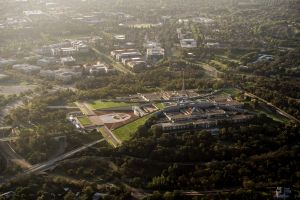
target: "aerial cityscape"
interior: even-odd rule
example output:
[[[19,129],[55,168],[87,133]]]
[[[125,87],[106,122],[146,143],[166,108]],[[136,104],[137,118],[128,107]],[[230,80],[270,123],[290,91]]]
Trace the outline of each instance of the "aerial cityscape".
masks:
[[[0,200],[203,200],[249,200],[300,199],[300,0],[79,0],[0,0]]]

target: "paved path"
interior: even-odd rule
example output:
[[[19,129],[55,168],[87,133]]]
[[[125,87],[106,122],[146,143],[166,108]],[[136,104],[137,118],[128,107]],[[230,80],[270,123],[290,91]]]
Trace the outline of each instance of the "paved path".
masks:
[[[5,142],[14,141],[18,139],[20,137],[6,137],[4,138],[0,138],[0,142]]]
[[[85,103],[77,102],[75,102],[76,105],[84,115],[90,116],[94,116],[96,115],[94,111],[88,108]]]

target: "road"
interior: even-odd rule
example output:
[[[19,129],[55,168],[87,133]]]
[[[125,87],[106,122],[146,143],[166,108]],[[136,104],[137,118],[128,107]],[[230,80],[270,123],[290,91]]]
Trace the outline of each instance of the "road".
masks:
[[[2,154],[5,158],[5,159],[14,163],[23,169],[28,169],[32,167],[33,166],[29,163],[14,151],[11,147],[7,142],[0,141],[0,149]]]
[[[250,98],[255,98],[263,102],[269,106],[275,109],[277,113],[278,113],[283,116],[289,119],[290,120],[300,123],[300,120],[299,120],[293,116],[287,113],[281,109],[269,102],[251,93],[245,92],[244,95],[247,96],[252,97]]]
[[[83,146],[66,153],[55,158],[40,164],[35,165],[30,168],[23,173],[27,174],[36,173],[40,173],[45,171],[55,166],[56,163],[74,155],[77,153],[78,153],[99,143],[105,141],[105,139],[101,139],[96,141],[95,141],[88,144],[83,145]]]
[[[209,65],[210,64],[202,63],[194,63],[183,59],[182,61],[189,65],[201,67],[206,73],[207,74],[213,77],[218,80],[220,80],[220,76],[221,78],[224,74],[223,72],[219,71],[215,68]]]
[[[113,67],[114,67],[119,71],[126,74],[136,75],[136,74],[125,67],[120,63],[119,62],[115,62],[112,58],[101,52],[95,48],[92,48],[93,51],[97,54],[108,59],[109,60],[113,63]]]
[[[0,138],[0,142],[5,142],[14,141],[18,139],[20,137],[6,137],[4,138]]]

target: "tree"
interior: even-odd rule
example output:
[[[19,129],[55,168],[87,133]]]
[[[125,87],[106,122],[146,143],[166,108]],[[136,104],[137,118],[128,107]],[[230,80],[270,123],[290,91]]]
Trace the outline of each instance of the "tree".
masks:
[[[82,192],[88,196],[91,196],[94,192],[93,188],[90,186],[85,186],[82,191],[84,191]]]
[[[171,200],[175,197],[174,196],[172,192],[165,192],[163,196],[164,199],[167,200]]]
[[[64,200],[73,200],[77,197],[76,196],[72,191],[68,191],[68,193],[64,195]]]

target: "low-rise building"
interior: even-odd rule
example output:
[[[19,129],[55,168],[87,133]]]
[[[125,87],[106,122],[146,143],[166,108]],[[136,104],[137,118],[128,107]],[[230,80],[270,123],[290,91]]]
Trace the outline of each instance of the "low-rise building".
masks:
[[[137,72],[141,71],[141,70],[145,69],[146,65],[146,62],[144,61],[131,61],[127,63],[127,67],[128,65],[133,70]]]
[[[12,65],[16,63],[17,61],[13,59],[6,59],[0,58],[0,68],[7,67]]]
[[[9,76],[4,74],[0,74],[0,81],[4,81],[8,79],[9,77]]]
[[[89,69],[89,73],[92,75],[102,75],[107,73],[107,69],[109,69],[105,66],[94,66]]]
[[[122,62],[122,64],[126,65],[129,63],[127,62],[134,61],[143,61],[145,60],[141,57],[136,57],[132,58],[123,58],[121,62]]]
[[[116,56],[119,54],[127,52],[135,52],[139,50],[133,49],[119,49],[111,51],[111,53],[110,53],[112,57],[116,59]]]
[[[59,55],[66,56],[71,56],[76,54],[77,52],[77,50],[73,47],[64,47],[66,48],[61,48],[59,53],[61,54]]]
[[[220,47],[220,43],[216,42],[207,42],[206,45],[207,47],[212,48],[219,48]]]
[[[158,124],[164,131],[181,131],[195,129],[207,129],[214,130],[224,123],[242,123],[251,120],[255,115],[250,114],[245,110],[238,108],[237,107],[237,111],[230,106],[224,106],[205,100],[207,101],[187,101],[179,102],[175,105],[169,106],[162,112],[165,118],[162,123]]]
[[[40,76],[44,78],[50,79],[54,79],[55,77],[55,72],[52,70],[41,70],[40,72]]]
[[[119,61],[120,61],[124,58],[129,58],[140,57],[143,55],[138,51],[135,51],[131,52],[126,52],[120,53],[116,55],[116,60]]]
[[[261,54],[260,54],[258,58],[254,63],[268,61],[273,61],[274,60],[274,56],[273,55]]]
[[[197,46],[197,41],[194,39],[181,39],[180,42],[181,47],[184,48],[196,48]]]
[[[43,67],[48,67],[52,65],[55,65],[57,60],[55,59],[57,58],[51,57],[47,57],[40,59],[37,61],[37,65]]]
[[[81,40],[67,40],[65,41],[60,43],[48,45],[49,46],[44,46],[36,52],[48,56],[57,56],[55,57],[62,56],[71,56],[71,55],[87,53],[89,52],[89,47],[86,43]]]
[[[154,62],[156,62],[164,58],[165,52],[165,50],[163,48],[159,47],[155,47],[151,48],[148,48],[147,50],[146,57],[147,61]]]
[[[76,61],[75,58],[71,57],[73,56],[69,56],[67,57],[63,57],[60,59],[61,63],[61,64],[66,65],[74,65]]]
[[[161,44],[158,42],[148,41],[144,43],[143,46],[145,49],[154,48],[161,47]]]
[[[289,199],[291,196],[292,192],[290,188],[281,187],[277,187],[275,193],[274,198],[279,199]]]
[[[113,37],[117,40],[125,40],[126,38],[126,36],[121,34],[120,35],[116,35]]]
[[[77,79],[81,77],[82,76],[82,72],[78,72],[73,69],[66,68],[62,68],[58,70],[56,70],[54,71],[55,75],[55,80],[61,81],[66,83],[72,81],[73,79]]]

